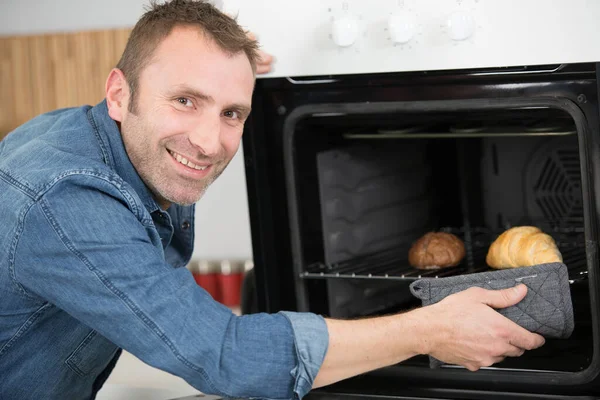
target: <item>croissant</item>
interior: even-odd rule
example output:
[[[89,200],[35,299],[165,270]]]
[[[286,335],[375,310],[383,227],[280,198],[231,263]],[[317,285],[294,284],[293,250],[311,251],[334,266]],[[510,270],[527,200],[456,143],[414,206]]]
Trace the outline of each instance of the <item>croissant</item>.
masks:
[[[500,269],[515,268],[553,262],[563,262],[562,256],[553,238],[549,235],[542,232],[539,228],[531,226],[523,226],[519,227],[514,227],[503,232],[492,244],[489,249],[486,259],[487,264],[493,268]]]

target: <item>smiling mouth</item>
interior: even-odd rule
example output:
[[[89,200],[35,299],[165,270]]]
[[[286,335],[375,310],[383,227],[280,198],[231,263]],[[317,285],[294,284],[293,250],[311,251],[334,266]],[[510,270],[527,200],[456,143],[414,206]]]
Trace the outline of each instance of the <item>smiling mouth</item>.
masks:
[[[180,163],[190,168],[201,171],[209,167],[207,165],[203,166],[197,165],[188,160],[184,157],[170,150],[167,151]]]

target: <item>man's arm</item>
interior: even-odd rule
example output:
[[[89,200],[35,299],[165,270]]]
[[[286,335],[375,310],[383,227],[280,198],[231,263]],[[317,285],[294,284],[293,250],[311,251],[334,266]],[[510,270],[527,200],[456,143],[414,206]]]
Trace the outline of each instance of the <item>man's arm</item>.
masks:
[[[477,288],[472,288],[448,297],[439,303],[402,314],[354,321],[326,320],[329,332],[329,347],[324,361],[314,383],[313,388],[324,386],[365,372],[397,363],[419,354],[428,354],[446,362],[461,365],[473,371],[498,362],[508,356],[516,357],[522,355],[524,351],[539,347],[545,343],[542,336],[529,332],[498,313],[492,308],[503,308],[516,304],[526,296],[527,286],[521,285],[516,288],[494,291]]]
[[[326,351],[327,331],[324,319],[313,314],[259,314],[237,317],[226,307],[214,301],[205,290],[196,284],[187,268],[173,268],[164,261],[160,238],[143,206],[129,186],[102,169],[69,171],[27,210],[14,259],[14,279],[30,296],[61,310],[110,341],[150,365],[180,377],[202,392],[226,397],[283,398],[302,397],[308,392]]]

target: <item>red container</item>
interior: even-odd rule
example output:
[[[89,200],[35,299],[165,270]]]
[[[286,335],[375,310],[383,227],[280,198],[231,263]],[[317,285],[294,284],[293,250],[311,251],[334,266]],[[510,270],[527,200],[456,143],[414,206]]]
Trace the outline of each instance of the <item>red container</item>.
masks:
[[[215,301],[221,302],[221,292],[219,278],[220,267],[218,263],[213,261],[202,260],[191,263],[191,271],[197,284],[207,291]]]
[[[221,272],[219,276],[219,284],[221,296],[221,303],[229,307],[235,307],[240,305],[242,284],[244,275],[244,261],[234,261],[226,260],[221,262]]]

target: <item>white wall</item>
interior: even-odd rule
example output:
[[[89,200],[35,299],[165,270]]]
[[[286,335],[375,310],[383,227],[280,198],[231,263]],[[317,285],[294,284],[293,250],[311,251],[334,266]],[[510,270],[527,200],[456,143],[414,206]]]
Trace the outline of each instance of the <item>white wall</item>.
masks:
[[[150,0],[0,0],[0,35],[36,34],[40,33],[117,28],[133,26],[144,10]],[[228,168],[207,192],[202,200],[198,203],[196,211],[196,247],[193,258],[252,258],[252,253],[242,150],[240,150]]]

